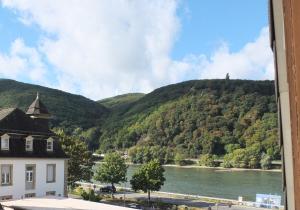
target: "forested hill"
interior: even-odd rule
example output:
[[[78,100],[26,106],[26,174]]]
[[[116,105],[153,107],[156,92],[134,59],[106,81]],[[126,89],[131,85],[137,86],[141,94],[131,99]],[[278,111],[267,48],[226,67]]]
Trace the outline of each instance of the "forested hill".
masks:
[[[12,80],[4,79],[0,79],[0,108],[12,107],[16,107],[20,108],[25,111],[33,101],[36,97],[37,92],[39,92],[40,97],[49,110],[54,116],[54,119],[51,121],[53,126],[67,127],[70,129],[80,127],[85,128],[89,128],[94,126],[103,122],[103,118],[108,114],[109,110],[103,106],[93,101],[82,96],[68,93],[62,91],[35,85],[23,83]]]
[[[145,153],[149,154],[154,151],[159,152],[166,153],[166,150],[171,150],[173,154],[179,152],[188,157],[196,157],[202,154],[215,154],[221,156],[235,152],[241,152],[240,156],[250,153],[254,156],[260,158],[260,155],[267,153],[274,159],[279,159],[279,150],[277,142],[277,123],[276,104],[274,94],[274,81],[221,80],[195,80],[167,86],[158,89],[142,97],[138,100],[132,103],[129,107],[125,107],[112,111],[104,124],[100,129],[101,133],[99,140],[100,151],[104,152],[110,149],[115,149],[128,148],[137,145],[135,149],[139,149]],[[146,147],[151,150],[143,151]]]
[[[138,100],[144,96],[146,94],[140,93],[130,93],[126,94],[120,95],[113,97],[108,98],[101,100],[100,100],[97,102],[108,108],[113,109],[118,109],[125,106],[129,106],[134,102]]]
[[[85,140],[91,150],[95,150],[99,148],[99,152],[106,152],[110,150],[121,150],[129,148],[131,153],[135,154],[136,162],[142,162],[156,155],[165,158],[165,162],[179,154],[185,157],[197,157],[204,154],[218,155],[220,157],[226,157],[237,162],[257,164],[263,154],[267,154],[273,159],[280,159],[277,132],[277,108],[274,93],[274,81],[222,80],[197,80],[184,82],[159,88],[148,94],[128,94],[107,99],[96,102],[81,96],[39,86],[22,83],[11,80],[0,80],[0,107],[19,107],[25,110],[35,98],[37,90],[39,92],[42,100],[56,117],[52,122],[53,126],[64,128],[68,134],[79,136]]]

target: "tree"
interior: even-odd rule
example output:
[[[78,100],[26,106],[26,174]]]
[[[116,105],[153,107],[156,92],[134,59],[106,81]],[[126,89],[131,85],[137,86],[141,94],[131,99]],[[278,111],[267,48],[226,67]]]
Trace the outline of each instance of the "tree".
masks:
[[[256,143],[251,146],[246,148],[246,150],[247,158],[249,159],[248,166],[250,168],[259,168],[261,156],[261,145],[258,143]]]
[[[165,179],[164,174],[164,169],[158,160],[153,160],[148,163],[143,165],[134,173],[130,182],[133,190],[136,191],[141,190],[146,193],[147,191],[148,195],[148,202],[150,202],[150,195],[151,191],[159,191],[164,183]]]
[[[227,154],[232,153],[234,150],[239,149],[240,149],[240,145],[238,144],[227,144],[227,146],[226,144],[224,148]]]
[[[114,184],[117,184],[121,182],[125,182],[126,180],[127,168],[128,168],[125,162],[125,159],[121,157],[121,155],[115,152],[113,153],[108,153],[104,158],[104,163],[100,164],[99,165],[95,172],[94,177],[95,180],[100,182],[109,183],[114,187]]]
[[[56,132],[56,133],[59,137],[62,148],[67,155],[69,156],[68,165],[68,185],[73,188],[75,187],[75,182],[81,180],[90,181],[92,175],[92,171],[91,170],[93,165],[92,156],[87,147],[87,145],[78,138],[73,136],[67,136],[62,129]]]
[[[83,131],[79,134],[85,141],[88,146],[89,150],[93,151],[97,149],[99,146],[99,137],[101,134],[100,128],[98,127],[93,127],[85,131]]]
[[[211,167],[215,167],[216,165],[214,161],[214,156],[210,154],[204,154],[206,155],[202,155],[199,160],[199,165],[204,166]]]
[[[232,154],[232,166],[236,168],[247,168],[249,161],[248,155],[246,149],[236,149]]]
[[[228,153],[230,154],[226,154],[224,157],[223,162],[221,165],[222,167],[227,168],[232,168],[233,166],[232,160],[233,158],[233,153]]]
[[[272,165],[272,160],[270,156],[266,154],[263,154],[260,162],[261,168],[265,170],[270,169]]]

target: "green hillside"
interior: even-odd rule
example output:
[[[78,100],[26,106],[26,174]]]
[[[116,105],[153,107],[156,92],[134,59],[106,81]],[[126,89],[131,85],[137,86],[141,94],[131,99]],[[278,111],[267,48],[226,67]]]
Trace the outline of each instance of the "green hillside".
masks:
[[[1,79],[0,82],[0,108],[12,107],[16,107],[20,108],[25,111],[35,98],[38,91],[39,92],[41,100],[45,103],[50,112],[54,115],[54,119],[51,121],[53,126],[65,127],[69,129],[76,127],[88,128],[101,123],[103,118],[109,113],[108,109],[101,105],[93,101],[82,96],[68,93],[62,91],[35,85],[28,84],[19,82],[13,80]]]
[[[157,89],[134,102],[130,106],[112,111],[101,128],[100,145],[100,150],[104,152],[110,149],[130,148],[138,144],[137,148],[143,150],[143,147],[154,147],[171,149],[175,153],[181,152],[184,157],[196,157],[202,154],[212,154],[222,156],[229,154],[237,150],[247,154],[252,152],[254,157],[259,159],[263,153],[267,153],[274,159],[280,158],[277,142],[277,116],[276,104],[274,94],[274,81],[221,80],[195,80],[167,86]]]
[[[163,162],[166,163],[179,157],[193,158],[205,155],[210,158],[213,154],[226,160],[227,166],[256,168],[261,160],[280,159],[280,153],[277,134],[277,107],[274,94],[274,81],[224,80],[197,80],[184,82],[159,88],[148,94],[128,94],[106,99],[96,102],[81,96],[39,86],[22,83],[11,80],[0,80],[0,107],[18,107],[25,110],[35,98],[37,91],[41,98],[55,117],[52,121],[53,127],[62,127],[70,134],[79,136],[87,143],[90,150],[99,150],[99,152],[107,152],[111,150],[119,150],[130,149],[130,154],[134,162],[144,162],[155,157],[163,158]]]
[[[130,93],[126,94],[120,95],[114,97],[108,98],[99,101],[97,102],[108,108],[115,109],[117,109],[123,106],[127,106],[132,103],[138,100],[144,96],[146,94],[140,93]]]

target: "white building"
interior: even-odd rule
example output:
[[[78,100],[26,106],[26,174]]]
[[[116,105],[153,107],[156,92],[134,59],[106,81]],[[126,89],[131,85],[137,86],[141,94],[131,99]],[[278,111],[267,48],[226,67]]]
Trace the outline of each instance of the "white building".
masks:
[[[67,164],[67,157],[61,147],[55,134],[49,130],[48,123],[50,115],[47,109],[37,96],[35,100],[30,106],[26,113],[16,108],[0,109],[0,138],[1,142],[0,153],[0,171],[1,175],[0,186],[0,200],[19,199],[29,197],[40,197],[48,195],[63,196],[67,196],[66,186]]]

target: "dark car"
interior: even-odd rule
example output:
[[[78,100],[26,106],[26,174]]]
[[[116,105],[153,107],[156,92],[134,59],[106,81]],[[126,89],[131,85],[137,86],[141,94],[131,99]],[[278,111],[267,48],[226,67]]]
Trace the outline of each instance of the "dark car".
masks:
[[[100,190],[100,192],[105,193],[115,193],[116,192],[116,188],[113,186],[104,186],[106,187],[101,187]]]

